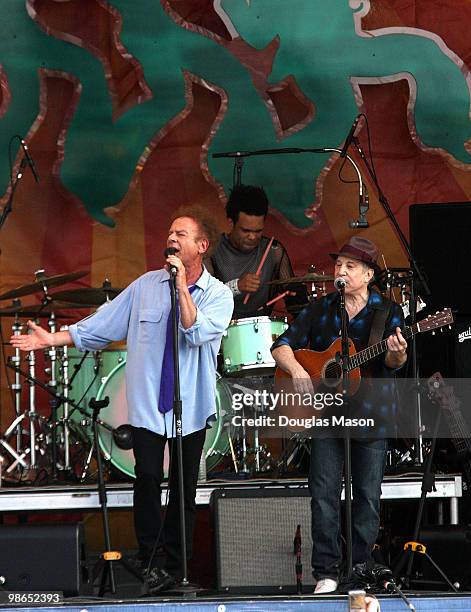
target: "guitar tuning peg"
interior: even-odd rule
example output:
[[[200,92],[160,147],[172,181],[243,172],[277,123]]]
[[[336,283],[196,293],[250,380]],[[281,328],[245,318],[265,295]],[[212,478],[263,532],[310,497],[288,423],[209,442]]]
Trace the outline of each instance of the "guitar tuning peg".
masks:
[[[444,332],[443,331],[443,328],[440,328],[440,333]]]
[[[436,333],[435,331],[432,331],[432,334],[433,336],[437,334]]]

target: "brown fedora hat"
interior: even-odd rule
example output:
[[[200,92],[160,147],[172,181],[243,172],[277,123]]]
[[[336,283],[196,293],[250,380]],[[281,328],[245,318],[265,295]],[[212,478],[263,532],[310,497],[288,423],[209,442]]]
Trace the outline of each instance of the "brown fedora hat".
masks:
[[[339,256],[345,256],[362,262],[367,264],[374,270],[376,274],[382,270],[377,263],[379,252],[378,247],[373,242],[366,238],[365,238],[356,235],[351,237],[347,243],[345,243],[337,253],[330,253],[330,255],[334,260]]]

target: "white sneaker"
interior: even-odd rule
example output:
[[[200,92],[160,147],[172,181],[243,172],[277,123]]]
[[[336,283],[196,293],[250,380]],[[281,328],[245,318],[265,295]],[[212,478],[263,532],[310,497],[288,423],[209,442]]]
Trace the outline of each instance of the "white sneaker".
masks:
[[[314,592],[314,594],[320,594],[335,592],[338,586],[338,581],[329,578],[319,579],[316,585]]]

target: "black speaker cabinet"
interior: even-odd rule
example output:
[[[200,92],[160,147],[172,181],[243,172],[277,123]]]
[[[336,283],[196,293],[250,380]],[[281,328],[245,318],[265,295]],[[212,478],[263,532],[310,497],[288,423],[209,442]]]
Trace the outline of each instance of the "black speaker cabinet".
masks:
[[[301,538],[303,577],[302,582],[312,592],[314,583],[311,568],[311,554],[312,550],[310,496],[307,489],[280,488],[267,490],[259,489],[224,489],[216,489],[211,496],[211,504],[215,536],[218,590],[226,592],[289,593],[296,593],[296,583],[294,541],[297,525],[301,525]]]
[[[418,540],[426,546],[426,550],[433,560],[445,573],[452,583],[458,582],[461,590],[469,591],[471,587],[471,567],[469,561],[471,553],[471,525],[442,525],[422,529]],[[424,581],[432,585],[446,586],[445,582],[437,571],[429,561],[419,554],[417,558],[417,568]]]
[[[85,548],[82,524],[77,523],[63,525],[41,524],[0,525],[0,574],[5,580],[3,588],[8,591],[63,591],[65,595],[78,595],[81,591],[85,570]]]
[[[470,240],[471,232],[471,202],[428,204],[414,204],[409,207],[411,248],[416,259],[426,276],[431,292],[431,297],[422,296],[433,311],[449,306],[462,315],[471,315],[471,276],[467,273],[466,266],[471,254]]]

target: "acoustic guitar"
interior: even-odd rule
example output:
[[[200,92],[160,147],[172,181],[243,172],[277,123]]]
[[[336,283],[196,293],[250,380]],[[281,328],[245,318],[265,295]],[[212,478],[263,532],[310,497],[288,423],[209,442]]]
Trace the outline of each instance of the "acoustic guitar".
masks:
[[[341,350],[341,338],[337,338],[325,351],[316,351],[308,349],[299,349],[294,351],[295,358],[310,375],[315,389],[321,386],[337,390],[341,387],[342,377]],[[349,362],[347,366],[349,377],[348,395],[354,395],[359,387],[361,379],[360,367],[369,361],[387,351],[387,343],[386,339],[357,352],[353,341],[349,340]],[[419,333],[430,331],[449,325],[453,322],[453,316],[450,308],[446,308],[441,311],[429,316],[409,327],[405,327],[402,333],[406,340]],[[275,371],[275,379],[292,378],[289,374],[278,366]]]

